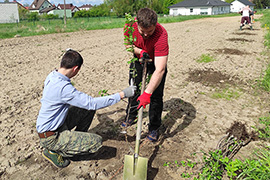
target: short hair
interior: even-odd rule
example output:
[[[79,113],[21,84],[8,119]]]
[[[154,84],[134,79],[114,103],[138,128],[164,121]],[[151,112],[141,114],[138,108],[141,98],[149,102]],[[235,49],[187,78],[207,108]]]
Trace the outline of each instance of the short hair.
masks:
[[[138,25],[144,28],[148,28],[154,25],[154,27],[157,23],[158,18],[156,12],[148,8],[143,8],[138,11],[137,16],[136,15]]]
[[[73,66],[78,66],[79,70],[80,69],[82,64],[83,64],[83,59],[81,55],[76,51],[71,49],[69,49],[63,56],[61,61],[60,66],[61,67],[68,69],[75,67]]]

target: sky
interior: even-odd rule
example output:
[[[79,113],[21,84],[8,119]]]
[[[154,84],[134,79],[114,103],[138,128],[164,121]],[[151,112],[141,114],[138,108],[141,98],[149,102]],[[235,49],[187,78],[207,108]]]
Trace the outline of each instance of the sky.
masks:
[[[102,4],[104,0],[65,0],[67,5],[71,3],[76,6],[78,7],[84,4],[90,4],[94,6],[95,5],[97,5]],[[34,0],[18,0],[16,1],[24,5],[24,4],[28,3],[27,4],[31,5]],[[64,4],[64,0],[49,0],[50,2],[51,3],[56,5],[57,6],[59,4]],[[4,0],[1,0],[1,2],[4,2]],[[14,0],[8,0],[11,2]]]

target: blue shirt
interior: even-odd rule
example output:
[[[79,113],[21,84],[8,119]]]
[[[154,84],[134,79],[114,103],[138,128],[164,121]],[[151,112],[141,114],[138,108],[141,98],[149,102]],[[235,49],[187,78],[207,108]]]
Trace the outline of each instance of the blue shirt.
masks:
[[[95,110],[99,109],[115,104],[121,100],[119,93],[108,96],[94,98],[84,93],[77,90],[71,83],[70,79],[66,76],[62,74],[55,70],[50,73],[47,77],[44,83],[43,96],[41,100],[41,108],[37,120],[36,127],[38,133],[42,133],[48,131],[54,131],[63,124],[69,107],[70,105],[90,110]]]

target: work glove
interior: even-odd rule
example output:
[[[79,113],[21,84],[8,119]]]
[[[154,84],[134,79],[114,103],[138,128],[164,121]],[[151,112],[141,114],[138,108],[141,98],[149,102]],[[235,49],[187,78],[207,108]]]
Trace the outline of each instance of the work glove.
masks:
[[[140,53],[140,59],[145,60],[146,59],[150,59],[150,57],[148,53],[144,50],[143,49]]]
[[[152,94],[150,94],[145,92],[140,96],[138,97],[137,101],[140,101],[139,105],[137,109],[141,109],[140,108],[142,105],[144,109],[146,106],[147,105],[150,103],[150,98]]]
[[[131,85],[122,91],[124,92],[124,97],[127,98],[134,96],[135,92],[137,88],[136,86],[132,85]]]

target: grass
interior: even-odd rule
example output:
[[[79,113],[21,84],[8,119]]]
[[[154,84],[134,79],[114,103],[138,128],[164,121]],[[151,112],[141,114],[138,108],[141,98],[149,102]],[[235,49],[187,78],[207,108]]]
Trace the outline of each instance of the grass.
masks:
[[[73,18],[67,19],[67,24],[65,25],[63,19],[44,20],[28,22],[29,21],[21,21],[20,23],[10,24],[0,24],[0,39],[11,38],[15,36],[15,35],[19,35],[23,37],[26,36],[30,36],[48,34],[56,33],[73,32],[85,30],[108,29],[123,27],[125,20],[124,18],[104,17],[101,17],[97,18]]]
[[[210,63],[208,62],[216,61],[216,59],[212,56],[208,54],[202,54],[196,61],[199,63]]]
[[[268,65],[265,71],[264,70],[264,75],[261,79],[260,81],[260,85],[264,90],[269,91],[270,91],[270,64],[268,64]]]
[[[212,96],[212,98],[218,99],[220,98],[225,99],[230,101],[232,99],[238,99],[236,98],[240,97],[241,94],[237,91],[233,90],[234,89],[224,88],[226,89],[218,90],[218,91],[213,93]]]
[[[270,10],[266,10],[262,11],[263,15],[260,20],[263,28],[265,28],[266,32],[264,44],[266,48],[267,46],[267,48],[269,52],[270,46],[270,28],[269,30],[270,24]],[[269,92],[270,90],[270,61],[267,67],[264,71],[263,75],[259,82],[260,87],[261,87],[265,90]]]
[[[259,118],[259,125],[260,123],[259,127],[253,127],[257,132],[258,133],[258,137],[266,141],[270,141],[270,116],[265,116],[267,117],[263,117]]]
[[[71,32],[87,30],[108,29],[119,28],[123,28],[125,22],[125,18],[109,17],[90,17],[86,18],[67,18],[67,23],[65,26],[63,19],[59,19],[45,20],[42,19],[38,21],[27,21],[25,20],[18,23],[4,24],[0,24],[0,39],[12,38],[16,35],[23,37],[27,36],[31,36],[47,34],[58,33]],[[235,16],[240,14],[230,13],[232,14],[214,15],[209,16],[205,15],[181,16],[174,16],[176,17],[170,16],[166,17],[162,16],[159,17],[159,23],[167,23],[180,22],[188,20],[205,18],[212,17],[219,18],[217,17]]]

